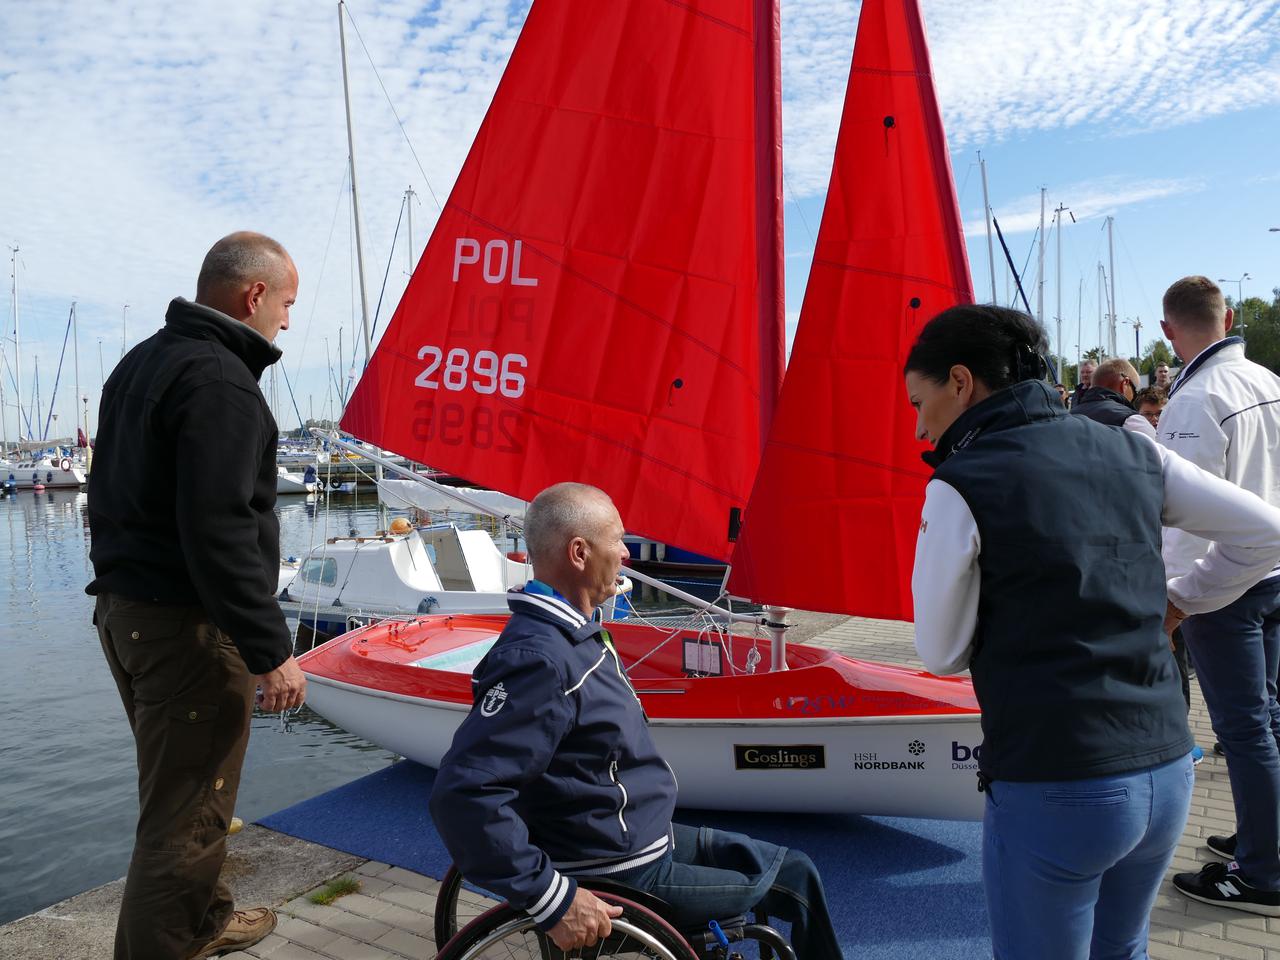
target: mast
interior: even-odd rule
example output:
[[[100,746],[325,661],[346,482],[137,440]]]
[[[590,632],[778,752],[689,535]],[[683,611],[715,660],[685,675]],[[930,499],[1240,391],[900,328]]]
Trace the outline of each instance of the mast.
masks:
[[[764,450],[781,388],[785,364],[783,271],[784,265],[782,184],[781,71],[779,0],[754,0],[755,49],[756,179],[756,215],[759,282],[758,335],[760,363],[760,386],[759,447]]]
[[[33,400],[30,408],[35,414],[37,426],[39,424],[40,397],[39,382],[39,373],[38,360],[38,352],[35,356],[33,367]],[[40,439],[42,441],[47,440],[47,430],[43,430]],[[29,439],[34,440],[36,439],[33,432]]]
[[[1102,264],[1099,260],[1097,277],[1098,287],[1098,332],[1097,345],[1099,353],[1098,359],[1099,363],[1104,357],[1105,353],[1103,334],[1103,324],[1104,320],[1103,301],[1105,282],[1105,272]]]
[[[78,414],[75,408],[79,402],[80,390],[78,359],[78,320],[76,308],[76,301],[72,300],[71,315],[73,334],[73,359],[75,388],[73,406],[73,420],[78,421]],[[87,443],[88,434],[86,429],[85,435]]]
[[[18,276],[17,257],[20,247],[16,245],[11,248],[12,274],[12,294],[15,350],[15,366],[14,370],[17,419],[17,431],[19,444],[23,440],[22,385],[21,373],[22,369],[20,339],[20,326],[18,300]]]
[[[1079,277],[1078,302],[1077,335],[1077,372],[1076,376],[1078,385],[1079,368],[1082,362],[1082,348],[1083,344],[1082,325],[1083,276]]]
[[[1114,217],[1108,216],[1106,220],[1108,235],[1109,267],[1109,302],[1108,351],[1110,355],[1115,355],[1117,351],[1116,342],[1116,306],[1113,227]]]
[[[356,167],[350,97],[344,21],[345,3],[339,0],[338,10],[343,77],[343,85],[349,157],[352,208],[361,304],[363,337],[365,349],[365,365],[367,366],[372,353],[368,304],[363,257],[362,239],[356,173]]]
[[[1045,221],[1046,188],[1042,187],[1040,193],[1040,216],[1038,238],[1037,301],[1037,319],[1043,327],[1044,321],[1044,291],[1045,277],[1044,273]]]
[[[0,459],[3,459],[7,452],[8,445],[7,438],[7,409],[5,405],[4,376],[3,375],[6,364],[5,351],[5,342],[6,338],[0,335]]]
[[[349,89],[348,67],[346,50],[344,17],[345,3],[339,0],[338,10],[343,76],[343,85],[349,155],[351,194],[353,215],[353,229],[355,237],[361,306],[363,340],[365,351],[365,368],[372,356],[370,324],[363,255],[361,224],[359,209],[352,119]],[[383,478],[381,464],[375,466],[375,480],[380,484]],[[380,499],[380,515],[384,515],[385,509]]]
[[[1063,361],[1062,324],[1063,320],[1062,299],[1062,228],[1061,215],[1064,211],[1070,213],[1070,209],[1060,202],[1054,212],[1057,237],[1057,278],[1056,282],[1057,294],[1057,308],[1056,312],[1057,332],[1058,364],[1057,376],[1058,382],[1062,383]],[[1075,215],[1071,214],[1073,221]]]
[[[407,250],[408,254],[407,273],[411,276],[415,266],[413,244],[412,211],[412,203],[416,195],[411,185],[406,190],[405,197],[407,221],[406,228]]]
[[[979,150],[978,155],[982,183],[985,219],[991,282],[991,304],[998,304],[996,286],[996,275],[992,231],[992,221],[991,208],[989,202],[988,185],[985,161]]]
[[[127,312],[130,305],[126,303],[123,307],[122,314],[122,339],[121,358],[123,358],[127,348]]]

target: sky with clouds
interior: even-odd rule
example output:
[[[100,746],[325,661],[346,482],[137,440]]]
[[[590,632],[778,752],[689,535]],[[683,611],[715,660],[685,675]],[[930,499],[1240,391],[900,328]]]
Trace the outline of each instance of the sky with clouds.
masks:
[[[4,247],[6,359],[13,364],[10,248],[17,246],[24,402],[29,402],[37,368],[46,414],[71,302],[78,302],[81,390],[95,410],[101,379],[122,352],[122,315],[129,346],[159,327],[169,298],[193,294],[195,271],[213,238],[247,226],[274,235],[293,252],[303,278],[293,328],[280,341],[302,414],[326,415],[351,357],[355,291],[336,4],[311,0],[192,0],[188,3],[32,0],[0,5],[0,239]],[[924,11],[977,292],[985,300],[991,291],[977,151],[987,159],[991,200],[1035,305],[1033,243],[1044,186],[1050,207],[1069,206],[1062,233],[1063,345],[1068,356],[1097,342],[1097,262],[1108,259],[1103,217],[1116,216],[1115,269],[1119,317],[1140,320],[1143,345],[1156,333],[1160,295],[1170,281],[1190,272],[1243,280],[1244,295],[1266,295],[1280,280],[1280,191],[1280,0],[1064,0],[1052,6],[1029,0],[924,0]],[[403,216],[404,190],[413,186],[413,244],[419,253],[475,133],[529,8],[525,0],[353,0],[347,35],[371,310],[387,277],[380,318],[385,323],[408,277]],[[788,316],[797,316],[830,167],[858,14],[856,0],[782,0]],[[1056,235],[1049,234],[1044,308],[1052,331],[1057,314]],[[64,424],[75,416],[69,350],[55,409]],[[7,436],[16,431],[10,371],[4,368]],[[297,422],[281,384],[281,424]],[[1009,284],[1002,266],[996,277],[997,298],[1005,302]],[[1120,342],[1132,344],[1134,327],[1121,325]]]

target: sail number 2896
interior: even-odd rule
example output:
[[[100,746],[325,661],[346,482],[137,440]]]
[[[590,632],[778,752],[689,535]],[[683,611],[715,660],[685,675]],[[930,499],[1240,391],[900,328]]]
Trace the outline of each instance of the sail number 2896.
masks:
[[[470,389],[479,394],[486,395],[497,393],[509,398],[522,397],[526,383],[524,373],[528,366],[527,357],[514,353],[499,355],[491,350],[479,350],[472,356],[468,350],[459,347],[451,349],[446,354],[439,346],[425,345],[418,351],[418,359],[429,361],[427,365],[415,379],[415,384],[420,387],[434,390],[440,388],[456,392]]]

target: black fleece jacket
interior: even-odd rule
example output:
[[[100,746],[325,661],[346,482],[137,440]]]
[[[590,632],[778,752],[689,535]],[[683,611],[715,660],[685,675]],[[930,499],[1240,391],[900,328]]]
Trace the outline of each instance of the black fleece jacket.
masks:
[[[198,605],[234,642],[252,674],[267,673],[292,654],[290,634],[274,594],[279,571],[279,525],[275,516],[277,427],[257,380],[282,353],[252,328],[213,309],[178,298],[170,303],[163,328],[128,352],[105,383],[87,500],[95,577],[85,590],[90,594],[108,593],[157,603]]]

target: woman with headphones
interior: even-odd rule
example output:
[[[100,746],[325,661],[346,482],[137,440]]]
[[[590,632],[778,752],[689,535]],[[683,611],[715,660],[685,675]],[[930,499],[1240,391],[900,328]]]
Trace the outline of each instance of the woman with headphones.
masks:
[[[970,670],[982,713],[984,740],[979,757],[979,789],[986,791],[983,873],[996,960],[1147,957],[1148,916],[1188,814],[1193,778],[1186,710],[1166,633],[1184,616],[1220,608],[1244,592],[1280,559],[1280,510],[1179,458],[1144,436],[1066,413],[1047,377],[1045,332],[1032,317],[995,306],[958,306],[939,314],[923,328],[905,363],[906,390],[917,413],[916,436],[935,445],[924,457],[934,470],[926,491],[913,577],[917,649],[926,666],[938,675]],[[1166,582],[1160,549],[1162,525],[1179,527],[1216,542],[1193,573]]]

